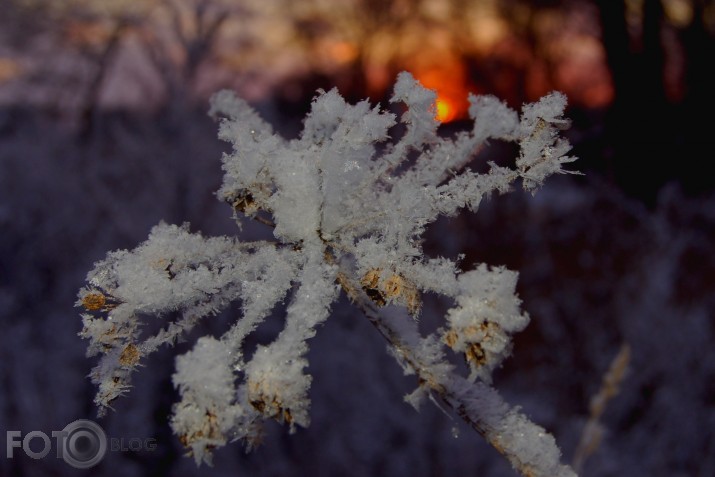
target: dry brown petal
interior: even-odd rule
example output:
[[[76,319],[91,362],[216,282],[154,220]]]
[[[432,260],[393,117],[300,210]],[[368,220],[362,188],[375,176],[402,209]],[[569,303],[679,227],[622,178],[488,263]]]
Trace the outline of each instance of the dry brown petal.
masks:
[[[84,296],[81,303],[83,307],[89,311],[96,311],[101,309],[105,306],[106,302],[106,297],[100,292],[91,292]]]
[[[450,330],[444,336],[443,340],[452,350],[456,347],[461,334],[466,344],[466,349],[464,353],[466,361],[478,367],[487,364],[487,355],[482,345],[487,342],[495,336],[503,333],[501,328],[498,324],[489,321],[466,327],[459,330]]]
[[[386,298],[378,288],[381,269],[371,269],[363,276],[360,282],[364,291],[372,301],[380,307],[386,305]]]
[[[119,361],[122,366],[133,366],[140,360],[141,354],[138,348],[134,344],[130,343],[125,347],[120,356]]]
[[[384,306],[388,299],[392,299],[407,307],[410,314],[414,315],[418,313],[421,307],[421,300],[419,292],[412,283],[399,274],[393,274],[382,283],[380,281],[382,269],[378,268],[374,268],[369,270],[360,280],[363,289],[370,299],[379,306]]]
[[[223,434],[220,432],[216,416],[213,412],[207,411],[202,428],[193,433],[180,435],[179,440],[184,447],[190,448],[193,443],[198,440],[203,439],[219,440],[223,438]],[[205,449],[210,450],[216,447],[215,445],[207,444]]]

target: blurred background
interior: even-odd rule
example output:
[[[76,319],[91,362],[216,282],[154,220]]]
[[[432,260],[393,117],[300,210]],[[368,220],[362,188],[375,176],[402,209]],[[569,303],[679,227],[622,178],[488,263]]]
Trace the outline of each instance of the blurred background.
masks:
[[[239,234],[228,207],[213,196],[221,181],[220,157],[229,147],[216,138],[217,126],[207,115],[209,95],[222,88],[235,89],[287,138],[296,136],[316,90],[337,87],[351,102],[367,98],[386,106],[396,74],[406,69],[439,94],[436,110],[445,136],[468,127],[466,94],[495,94],[516,109],[554,89],[567,94],[572,125],[566,133],[580,159],[570,167],[585,175],[553,177],[534,197],[517,191],[485,201],[478,212],[436,222],[427,233],[425,248],[431,256],[465,253],[464,268],[483,262],[520,271],[519,293],[533,322],[516,340],[514,354],[494,378],[505,397],[554,434],[567,462],[572,462],[592,410],[589,404],[619,348],[629,345],[628,371],[595,427],[600,431],[580,469],[583,476],[715,476],[715,240],[715,182],[707,167],[714,158],[715,107],[715,0],[0,0],[0,430],[57,431],[77,418],[96,419],[85,343],[77,336],[82,324],[74,302],[88,270],[110,250],[137,246],[159,220],[190,225],[206,234]],[[291,435],[276,425],[266,430],[265,446],[247,455],[238,442],[216,452],[215,467],[199,470],[205,475],[418,476],[467,475],[514,476],[508,464],[477,435],[429,404],[418,413],[401,400],[416,384],[400,372],[377,333],[343,300],[313,342],[310,372],[314,375],[312,425]],[[183,476],[199,472],[166,424],[176,395],[171,383],[174,354],[186,351],[197,335],[220,334],[237,315],[235,309],[210,319],[184,343],[148,359],[129,395],[117,403],[117,411],[98,421],[112,437],[156,438],[154,452],[109,452],[92,475]],[[12,459],[0,458],[0,476],[75,475],[78,471],[51,456],[38,461],[17,455]],[[435,300],[427,302],[420,324],[428,331],[441,323],[445,305]],[[514,150],[497,145],[474,162],[476,170]],[[259,329],[255,340],[270,340],[281,326],[279,318]],[[266,235],[260,224],[249,224],[239,235],[247,240]]]

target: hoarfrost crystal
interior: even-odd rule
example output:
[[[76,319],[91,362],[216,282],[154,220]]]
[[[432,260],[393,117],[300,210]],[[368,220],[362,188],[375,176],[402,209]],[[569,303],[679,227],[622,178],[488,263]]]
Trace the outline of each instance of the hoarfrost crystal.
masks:
[[[418,389],[405,399],[417,407],[424,397],[441,400],[496,447],[525,475],[575,475],[559,462],[560,453],[552,437],[506,403],[490,385],[492,371],[511,351],[511,335],[528,325],[515,292],[517,273],[484,265],[463,273],[452,260],[425,257],[419,243],[426,226],[442,215],[453,215],[463,208],[475,210],[483,198],[494,192],[506,192],[518,179],[531,192],[573,158],[566,155],[570,146],[557,132],[568,123],[562,117],[567,100],[557,92],[524,107],[521,116],[493,97],[469,97],[473,128],[446,140],[438,135],[434,92],[424,88],[408,73],[399,74],[391,101],[407,106],[399,119],[403,126],[397,140],[390,139],[399,118],[365,101],[351,106],[336,91],[318,92],[299,138],[289,141],[277,135],[246,102],[226,90],[214,96],[210,113],[220,119],[219,138],[233,143],[233,152],[223,157],[224,180],[217,195],[232,206],[238,219],[253,218],[273,228],[274,241],[243,243],[228,237],[207,238],[182,226],[159,224],[136,250],[111,252],[88,275],[87,286],[80,291],[78,305],[84,306],[82,336],[89,340],[89,355],[102,355],[91,375],[99,390],[95,400],[101,412],[130,388],[131,376],[143,358],[165,343],[170,344],[206,317],[237,303],[243,315],[221,338],[201,337],[191,352],[177,358],[174,383],[181,395],[170,424],[197,462],[210,462],[211,450],[237,437],[245,440],[250,448],[259,442],[261,422],[272,418],[293,428],[309,425],[309,389],[312,377],[306,374],[308,343],[343,291],[388,341],[393,355],[407,372],[418,376]],[[379,308],[391,304],[404,307],[413,317],[419,315],[424,293],[440,294],[454,300],[443,327],[429,336],[421,336],[415,321],[387,317]],[[521,148],[513,169],[492,164],[488,173],[476,174],[466,166],[490,138],[515,142]],[[289,297],[285,327],[273,341],[245,357],[242,343],[285,297]],[[461,377],[444,355],[450,349],[466,358],[472,374]],[[142,336],[141,321],[151,316],[167,319],[165,327],[153,336]]]

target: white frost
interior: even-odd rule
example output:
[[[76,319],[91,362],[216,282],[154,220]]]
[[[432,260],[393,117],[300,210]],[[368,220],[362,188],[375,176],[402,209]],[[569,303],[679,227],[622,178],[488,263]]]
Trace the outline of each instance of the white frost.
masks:
[[[463,209],[476,210],[484,197],[508,191],[520,178],[524,188],[531,191],[573,159],[566,155],[571,146],[558,133],[568,122],[562,118],[567,98],[556,92],[523,107],[521,116],[496,98],[469,96],[474,127],[451,138],[440,137],[435,106],[436,93],[422,87],[408,72],[399,74],[391,101],[407,107],[399,118],[365,101],[349,105],[336,90],[317,92],[299,138],[289,141],[281,137],[243,100],[224,90],[213,97],[210,115],[220,119],[219,137],[234,146],[223,158],[224,179],[217,197],[231,205],[237,218],[252,217],[272,226],[276,242],[243,243],[228,237],[207,238],[189,231],[188,226],[156,225],[146,241],[133,250],[112,252],[87,275],[87,286],[80,291],[77,304],[84,307],[82,336],[90,341],[88,354],[101,356],[91,375],[99,389],[96,399],[101,411],[131,387],[131,375],[143,358],[163,344],[172,344],[204,318],[240,301],[242,316],[221,338],[200,337],[193,350],[177,358],[174,382],[181,395],[171,422],[174,430],[196,460],[210,462],[211,450],[240,437],[251,447],[259,442],[261,422],[272,418],[293,428],[309,424],[308,342],[327,318],[342,288],[390,342],[390,350],[407,372],[419,376],[419,388],[406,399],[417,408],[423,397],[440,398],[507,455],[517,469],[530,475],[573,475],[559,463],[559,452],[552,437],[506,404],[488,384],[493,369],[510,354],[512,334],[523,329],[529,321],[515,292],[517,273],[484,264],[463,273],[453,260],[425,257],[420,243],[426,226],[442,215],[451,216]],[[416,318],[425,292],[441,294],[455,301],[446,316],[445,327],[422,337],[414,320],[391,312],[402,306]],[[491,138],[515,142],[521,147],[513,168],[491,164],[488,172],[479,175],[466,167]],[[289,295],[285,328],[270,342],[245,357],[242,342]],[[470,380],[460,376],[445,356],[449,349],[466,357],[472,372]],[[148,337],[141,333],[142,322],[150,317],[168,320],[159,332]],[[391,317],[378,309],[390,303]]]

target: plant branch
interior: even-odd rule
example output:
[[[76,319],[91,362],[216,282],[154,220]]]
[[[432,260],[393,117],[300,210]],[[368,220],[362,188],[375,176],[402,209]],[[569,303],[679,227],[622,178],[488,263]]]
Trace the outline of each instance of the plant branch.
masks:
[[[527,423],[542,437],[553,440],[547,433],[530,422],[514,408],[505,402],[494,389],[482,383],[472,383],[460,376],[453,373],[447,376],[438,376],[430,370],[431,366],[422,362],[413,349],[404,340],[381,316],[377,308],[362,289],[341,267],[336,279],[348,296],[389,344],[403,363],[416,374],[420,386],[426,388],[479,434],[493,447],[508,459],[519,473],[525,477],[554,477],[552,473],[546,473],[531,462],[532,458],[518,453],[525,450],[517,446],[505,433],[516,419]],[[577,475],[567,466],[560,466],[557,476],[573,476]],[[484,404],[484,411],[481,415],[475,408],[474,403]],[[501,411],[498,415],[488,415],[494,409]],[[326,257],[330,262],[331,258],[327,253]]]

